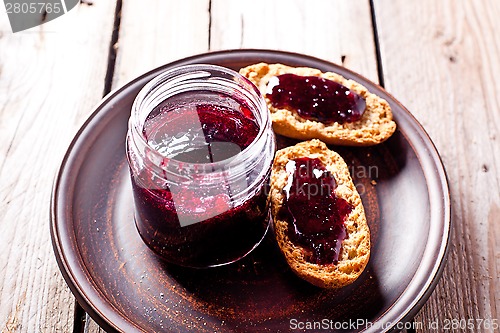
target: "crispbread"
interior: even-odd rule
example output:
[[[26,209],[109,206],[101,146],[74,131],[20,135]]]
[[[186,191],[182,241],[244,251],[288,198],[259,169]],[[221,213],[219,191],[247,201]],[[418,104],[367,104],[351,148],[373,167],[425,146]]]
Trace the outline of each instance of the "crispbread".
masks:
[[[347,166],[342,157],[335,152],[328,149],[326,145],[318,139],[299,143],[297,145],[279,150],[276,154],[271,177],[271,206],[276,239],[280,249],[292,270],[301,278],[317,286],[324,288],[339,288],[347,285],[355,281],[363,271],[368,262],[370,254],[370,234],[361,200],[352,180]],[[352,205],[353,209],[344,221],[347,231],[347,238],[343,240],[338,263],[334,265],[318,265],[306,261],[303,248],[292,243],[287,234],[289,222],[284,220],[280,220],[278,212],[282,206],[284,198],[283,189],[287,182],[287,174],[285,167],[288,161],[299,157],[318,158],[333,175],[337,183],[335,195],[344,199]]]
[[[256,85],[264,97],[266,96],[267,84],[272,77],[287,73],[305,76],[319,76],[340,83],[366,100],[365,112],[360,120],[350,123],[339,124],[337,122],[327,125],[318,121],[304,119],[296,111],[285,109],[278,109],[272,106],[268,97],[266,100],[270,111],[274,129],[277,134],[301,140],[307,140],[316,138],[330,144],[353,146],[366,146],[378,144],[389,138],[395,131],[396,125],[392,118],[391,108],[385,100],[370,92],[363,86],[355,81],[346,79],[338,74],[330,72],[324,73],[317,69],[305,67],[292,67],[281,64],[258,63],[240,69],[240,73]]]

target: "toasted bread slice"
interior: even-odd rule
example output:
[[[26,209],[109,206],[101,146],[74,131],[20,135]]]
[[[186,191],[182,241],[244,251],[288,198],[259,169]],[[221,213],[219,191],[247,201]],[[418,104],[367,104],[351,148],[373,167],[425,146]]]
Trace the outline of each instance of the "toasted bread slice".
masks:
[[[389,138],[395,131],[396,125],[392,118],[391,108],[385,100],[370,92],[363,86],[353,80],[349,80],[336,73],[328,72],[324,73],[317,69],[304,67],[291,67],[280,64],[259,63],[240,69],[240,73],[256,85],[265,98],[268,82],[273,77],[287,73],[304,76],[316,76],[331,80],[341,84],[365,99],[366,107],[363,115],[360,120],[352,122],[325,124],[321,122],[303,118],[297,112],[287,109],[278,109],[272,106],[270,100],[266,98],[275,132],[281,135],[301,140],[306,140],[317,138],[329,144],[352,146],[368,146],[380,143]]]
[[[271,206],[276,239],[280,249],[292,270],[301,278],[319,287],[326,288],[339,288],[352,283],[360,276],[368,262],[370,254],[370,233],[361,199],[353,183],[347,166],[341,156],[327,148],[323,142],[316,140],[301,142],[296,145],[279,150],[276,154],[271,177]],[[337,264],[321,265],[313,263],[307,261],[304,248],[293,243],[288,236],[288,230],[291,226],[291,222],[281,219],[279,212],[285,199],[284,188],[288,181],[288,174],[285,167],[288,162],[300,157],[318,158],[335,178],[337,184],[335,195],[347,201],[353,207],[350,213],[345,218],[344,223],[348,236],[342,241],[341,248]]]

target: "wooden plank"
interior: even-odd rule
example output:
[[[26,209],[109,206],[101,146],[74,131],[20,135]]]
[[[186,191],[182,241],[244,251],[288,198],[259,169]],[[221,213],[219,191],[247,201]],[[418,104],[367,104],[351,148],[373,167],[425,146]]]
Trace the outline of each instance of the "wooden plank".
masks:
[[[423,332],[445,331],[444,323],[450,320],[466,320],[472,327],[452,330],[463,332],[498,332],[491,327],[479,326],[481,320],[500,320],[500,181],[499,169],[500,163],[499,137],[500,127],[500,83],[497,78],[500,71],[500,40],[496,32],[500,30],[500,3],[495,0],[476,1],[472,0],[462,1],[401,1],[381,0],[375,2],[376,19],[378,26],[384,76],[387,89],[405,104],[426,128],[441,154],[448,174],[452,201],[452,216],[454,227],[451,237],[450,256],[440,283],[426,306],[416,319],[424,324]],[[437,320],[440,325],[438,330],[430,330],[428,326]]]
[[[184,57],[206,52],[208,51],[209,35],[209,0],[184,1],[170,0],[144,0],[142,1],[124,1],[122,9],[119,39],[116,45],[117,55],[116,65],[113,80],[113,87],[120,86],[138,76],[159,66]]]
[[[91,317],[87,314],[85,320],[85,324],[84,333],[107,333],[94,321],[93,321]]]
[[[102,96],[107,63],[107,54],[110,41],[115,3],[111,1],[95,2],[92,6],[82,5],[62,17],[39,27],[12,35],[6,15],[0,15],[0,253],[0,331],[5,332],[72,332],[74,299],[63,280],[55,261],[49,234],[49,206],[52,184],[63,155],[76,131]]]
[[[170,0],[143,0],[141,1],[124,1],[122,5],[118,40],[115,45],[116,55],[116,61],[112,83],[113,90],[138,76],[157,67],[181,58],[209,51],[209,0],[184,1]],[[102,333],[102,330],[89,316],[86,321],[85,333]]]
[[[341,64],[365,76],[374,82],[378,82],[377,65],[369,1],[317,0],[313,1],[301,0],[278,0],[270,1],[264,0],[242,1],[212,0],[211,13],[212,17],[211,32],[211,50],[246,48],[260,48],[296,52],[310,55]]]
[[[247,48],[268,49],[295,52],[310,55],[342,65],[362,75],[376,83],[379,82],[376,51],[371,13],[370,1],[317,0],[313,2],[305,0],[280,0],[268,1],[264,0],[242,1],[211,0],[211,21],[210,50],[218,50]],[[406,329],[401,332],[406,333]]]

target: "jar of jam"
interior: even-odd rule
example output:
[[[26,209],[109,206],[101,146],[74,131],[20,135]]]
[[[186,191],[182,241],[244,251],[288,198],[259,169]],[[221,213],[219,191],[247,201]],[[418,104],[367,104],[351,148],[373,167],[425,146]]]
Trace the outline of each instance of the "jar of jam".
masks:
[[[245,78],[230,69],[212,65],[188,65],[167,70],[148,83],[139,93],[134,102],[128,127],[126,146],[131,175],[135,206],[135,222],[139,233],[146,244],[155,252],[169,262],[188,267],[208,267],[221,265],[236,261],[250,252],[261,242],[269,226],[268,193],[270,171],[276,147],[274,134],[271,128],[270,115],[264,100],[255,86]]]

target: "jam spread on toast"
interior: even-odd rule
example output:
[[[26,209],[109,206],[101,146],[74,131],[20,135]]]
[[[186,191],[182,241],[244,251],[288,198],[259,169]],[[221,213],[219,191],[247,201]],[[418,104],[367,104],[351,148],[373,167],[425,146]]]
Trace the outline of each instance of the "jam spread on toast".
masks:
[[[268,84],[266,96],[274,107],[290,109],[295,111],[303,118],[329,124],[336,122],[340,124],[358,121],[363,115],[366,105],[365,100],[360,96],[337,82],[320,77],[314,76],[301,76],[287,73],[278,76],[272,77]]]
[[[280,218],[288,222],[288,237],[295,244],[304,247],[307,261],[315,264],[324,265],[337,264],[341,248],[342,241],[347,238],[347,232],[344,223],[345,218],[349,215],[353,208],[351,204],[345,200],[336,196],[335,191],[337,185],[334,176],[329,172],[318,158],[301,157],[289,161],[286,165],[288,177],[287,185],[283,189],[285,196],[283,204],[279,213]]]

